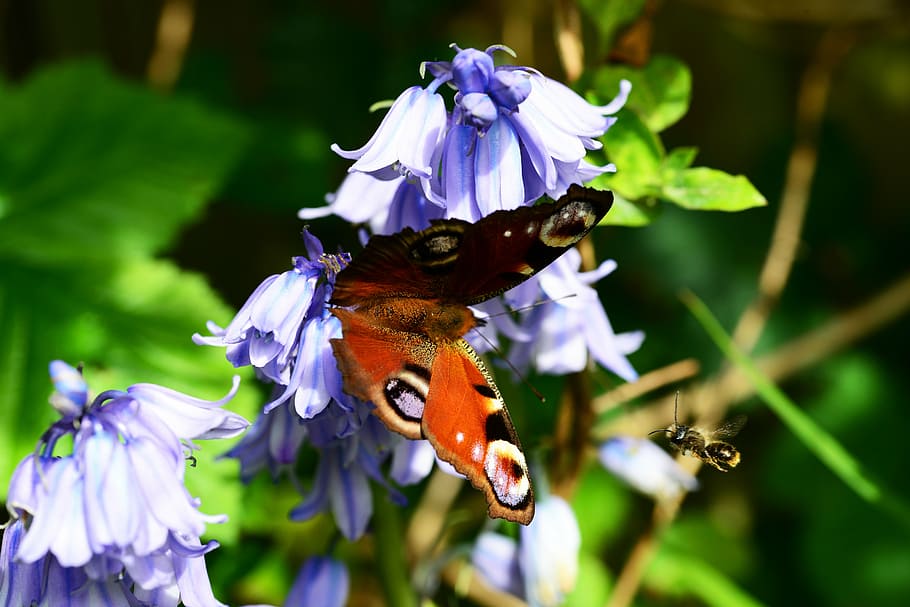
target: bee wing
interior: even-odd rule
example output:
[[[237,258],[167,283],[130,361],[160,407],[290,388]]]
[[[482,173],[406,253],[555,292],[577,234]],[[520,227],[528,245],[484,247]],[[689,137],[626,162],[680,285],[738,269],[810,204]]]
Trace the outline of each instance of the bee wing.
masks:
[[[747,420],[747,416],[740,414],[722,423],[711,432],[712,437],[718,439],[732,438],[738,434],[745,424]]]

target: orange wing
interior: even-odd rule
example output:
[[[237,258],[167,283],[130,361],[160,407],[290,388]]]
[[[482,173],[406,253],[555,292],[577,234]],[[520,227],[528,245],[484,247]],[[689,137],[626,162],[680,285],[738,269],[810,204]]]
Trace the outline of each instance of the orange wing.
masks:
[[[422,426],[424,435],[433,444],[439,457],[450,463],[487,496],[489,515],[528,525],[534,515],[534,502],[527,466],[516,432],[498,389],[480,358],[466,341],[460,340],[439,345],[433,366]]]
[[[426,438],[432,443],[439,457],[451,464],[485,494],[491,516],[526,524],[533,518],[534,504],[526,462],[516,433],[497,387],[477,354],[464,339],[435,342],[423,335],[378,326],[364,313],[337,309],[332,311],[341,321],[344,338],[331,341],[347,393],[376,404],[375,412],[389,428],[411,439]]]

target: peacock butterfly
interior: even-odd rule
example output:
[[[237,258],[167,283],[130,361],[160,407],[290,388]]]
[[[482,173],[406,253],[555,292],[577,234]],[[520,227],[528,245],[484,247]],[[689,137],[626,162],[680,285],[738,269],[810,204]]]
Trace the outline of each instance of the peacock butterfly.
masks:
[[[603,217],[612,206],[613,193],[574,185],[555,203],[495,212],[473,224],[458,219],[434,220],[429,228],[418,232],[407,228],[396,234],[372,236],[364,250],[337,276],[332,297],[332,312],[342,323],[342,337],[331,341],[346,393],[375,404],[375,412],[391,430],[411,439],[428,438],[438,454],[486,494],[490,515],[528,525],[534,515],[534,501],[527,466],[517,435],[496,383],[476,352],[462,337],[479,323],[467,306],[492,298],[530,278],[584,237]]]

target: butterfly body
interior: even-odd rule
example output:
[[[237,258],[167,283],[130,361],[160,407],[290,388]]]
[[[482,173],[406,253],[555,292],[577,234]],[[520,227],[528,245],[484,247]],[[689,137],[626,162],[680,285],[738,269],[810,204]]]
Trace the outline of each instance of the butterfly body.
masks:
[[[526,524],[533,518],[534,502],[526,462],[516,433],[497,386],[483,362],[463,336],[480,323],[467,306],[493,297],[531,277],[583,237],[610,210],[611,194],[574,185],[555,205],[541,205],[494,213],[473,224],[456,219],[434,221],[428,229],[418,232],[408,229],[390,236],[373,236],[362,253],[338,275],[331,300],[333,313],[341,321],[343,338],[331,340],[346,392],[376,405],[375,412],[389,428],[411,439],[426,438],[433,444],[439,457],[447,461],[486,494],[490,515]]]

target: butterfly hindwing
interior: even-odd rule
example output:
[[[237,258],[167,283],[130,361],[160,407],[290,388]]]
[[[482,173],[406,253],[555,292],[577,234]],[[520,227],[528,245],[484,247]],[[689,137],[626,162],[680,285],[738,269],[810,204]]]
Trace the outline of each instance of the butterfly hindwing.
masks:
[[[461,339],[455,342],[439,346],[434,364],[422,427],[424,435],[433,444],[439,457],[449,462],[487,496],[489,515],[526,524],[532,519],[534,511],[533,496],[526,462],[516,433],[499,391],[480,358],[467,342]]]
[[[341,320],[344,339],[332,339],[332,345],[346,392],[363,400],[373,402],[376,407],[375,412],[389,428],[411,439],[422,439],[421,423],[429,390],[429,376],[435,357],[436,345],[425,336],[388,329],[369,322],[366,316],[348,310],[336,309],[332,312]]]

